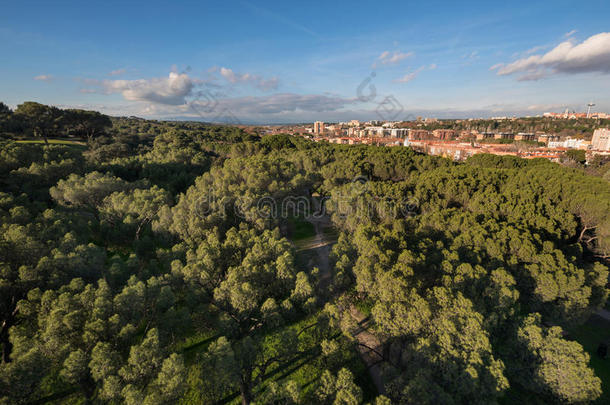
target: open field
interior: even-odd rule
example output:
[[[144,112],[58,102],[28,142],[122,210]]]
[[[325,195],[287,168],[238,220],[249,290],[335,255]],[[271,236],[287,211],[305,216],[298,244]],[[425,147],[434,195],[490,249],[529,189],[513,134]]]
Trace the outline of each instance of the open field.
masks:
[[[62,145],[74,147],[79,149],[83,151],[87,149],[87,144],[83,141],[64,139],[49,139],[48,142],[49,145]],[[29,144],[45,144],[44,140],[38,139],[27,139],[25,140],[17,140],[16,143]]]

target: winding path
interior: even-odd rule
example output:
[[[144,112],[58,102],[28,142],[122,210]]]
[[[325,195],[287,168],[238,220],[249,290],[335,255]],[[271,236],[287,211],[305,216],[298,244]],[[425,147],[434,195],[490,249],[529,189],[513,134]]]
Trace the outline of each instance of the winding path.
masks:
[[[368,330],[369,320],[360,310],[353,306],[350,309],[350,314],[358,324],[358,328],[353,332],[353,336],[358,343],[357,348],[359,355],[366,366],[370,376],[374,383],[379,394],[384,394],[386,393],[383,381],[381,367],[382,358],[379,353],[381,350],[381,342],[375,335]],[[317,266],[320,272],[320,287],[326,290],[332,279],[332,271],[330,267],[329,254],[336,240],[324,233],[324,227],[330,225],[327,219],[323,220],[307,219],[315,228],[315,236],[302,247],[301,250],[308,250],[315,249],[317,256]]]

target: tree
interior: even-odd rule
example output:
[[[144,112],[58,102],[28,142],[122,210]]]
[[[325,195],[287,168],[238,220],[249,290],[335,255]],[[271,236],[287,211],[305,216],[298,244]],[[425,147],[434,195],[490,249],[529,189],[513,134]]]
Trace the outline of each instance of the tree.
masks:
[[[565,154],[566,158],[581,165],[583,165],[586,161],[586,155],[584,150],[569,149]]]
[[[13,112],[7,105],[2,102],[0,102],[0,133],[5,131],[9,131],[9,130],[11,126],[11,120]]]
[[[278,224],[281,213],[276,203],[291,193],[299,193],[306,189],[310,180],[292,162],[280,157],[269,157],[257,155],[246,159],[229,159],[220,167],[215,167],[195,180],[195,184],[182,195],[175,206],[164,210],[160,216],[160,228],[167,230],[179,236],[186,242],[192,245],[205,236],[208,230],[217,227],[224,231],[245,221],[260,230],[273,228]]]
[[[482,326],[483,320],[482,316],[473,310],[472,303],[458,293],[457,296],[443,288],[434,288],[425,299],[413,297],[408,301],[389,303],[378,302],[373,309],[373,316],[379,325],[380,331],[392,337],[393,349],[398,362],[391,363],[398,370],[388,384],[390,397],[399,402],[411,402],[431,404],[444,398],[452,398],[455,403],[494,403],[509,385],[504,373],[504,363],[494,357],[488,335]],[[435,382],[430,389],[427,388],[431,381]]]
[[[170,197],[166,191],[154,185],[151,189],[136,189],[129,191],[115,192],[105,197],[100,207],[100,211],[103,218],[112,228],[116,228],[123,224],[130,228],[135,228],[135,239],[139,240],[142,233],[147,225],[158,218],[158,214],[161,208],[170,203]]]
[[[178,261],[172,263],[173,273],[182,277],[192,291],[197,294],[202,303],[209,305],[221,315],[220,329],[231,342],[230,352],[224,340],[219,340],[214,349],[227,359],[234,358],[230,353],[235,353],[236,365],[229,367],[242,396],[242,403],[247,404],[252,401],[252,389],[261,381],[269,367],[278,362],[284,361],[298,354],[296,347],[296,335],[292,330],[268,334],[290,316],[294,308],[298,308],[312,291],[304,275],[298,276],[294,264],[294,259],[289,242],[280,237],[278,230],[261,232],[243,227],[239,230],[231,228],[222,240],[217,232],[210,232],[207,238],[201,241],[196,249],[188,250],[185,264]]]
[[[522,385],[548,398],[554,402],[573,403],[585,403],[595,401],[601,394],[601,381],[588,366],[589,356],[578,342],[563,340],[561,327],[546,328],[540,325],[541,318],[539,314],[531,314],[524,319],[516,330],[515,338],[512,342],[512,350],[509,355],[516,360],[509,368],[512,377]]]
[[[66,206],[80,208],[87,208],[95,210],[100,206],[106,197],[115,192],[123,191],[130,187],[127,182],[120,179],[109,174],[105,174],[95,171],[82,176],[72,174],[67,179],[59,181],[56,186],[52,187],[50,191],[51,196],[60,204]]]
[[[16,118],[20,119],[25,126],[32,129],[34,136],[43,138],[46,144],[48,144],[48,137],[52,134],[60,129],[61,110],[55,107],[45,105],[35,102],[25,102],[19,105],[18,105],[14,113]]]
[[[338,405],[358,405],[362,403],[362,390],[353,381],[353,375],[347,368],[343,368],[338,371],[336,378],[331,372],[327,370],[323,373],[316,393],[320,403]]]
[[[103,134],[107,128],[112,126],[112,122],[109,117],[96,111],[92,111],[76,109],[68,109],[63,111],[62,116],[62,122],[69,132],[84,137],[90,145],[94,138]]]

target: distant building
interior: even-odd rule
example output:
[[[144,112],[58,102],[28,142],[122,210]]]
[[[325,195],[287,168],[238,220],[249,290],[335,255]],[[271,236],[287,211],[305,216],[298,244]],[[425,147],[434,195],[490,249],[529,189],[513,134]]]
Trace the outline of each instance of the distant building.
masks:
[[[459,134],[458,138],[463,140],[467,139],[476,138],[476,134],[479,133],[475,131],[463,130],[459,132]]]
[[[557,141],[561,138],[559,136],[555,135],[539,134],[541,135],[538,135],[537,141],[543,143],[548,144],[548,142],[553,141]]]
[[[519,133],[514,137],[515,141],[535,141],[537,137],[536,134],[532,133]]]
[[[324,122],[318,121],[317,120],[314,124],[313,134],[322,134],[326,131],[325,130]]]
[[[429,131],[425,130],[415,129],[410,129],[408,133],[408,139],[411,140],[422,140],[429,139],[430,136]]]
[[[591,144],[593,150],[606,151],[610,151],[610,129],[604,128],[599,129],[595,130],[592,139]]]
[[[449,129],[437,129],[433,131],[433,136],[436,138],[443,140],[453,139],[456,137],[457,131]]]
[[[494,135],[496,134],[489,132],[482,132],[484,133],[480,133],[476,134],[476,140],[481,140],[494,138]]]
[[[588,142],[582,139],[576,139],[568,138],[561,141],[548,141],[548,148],[558,148],[579,149],[586,149]]]
[[[547,118],[564,119],[579,119],[584,118],[601,119],[605,119],[610,118],[610,114],[601,112],[597,113],[593,112],[587,115],[587,113],[583,113],[569,112],[569,110],[564,110],[566,111],[562,113],[546,112],[542,116]]]
[[[393,128],[391,129],[390,130],[390,136],[393,137],[400,138],[404,138],[408,137],[408,129],[402,128]]]
[[[514,134],[510,133],[497,133],[495,134],[494,135],[494,139],[513,139],[515,138]]]
[[[385,128],[381,126],[368,126],[370,127],[365,127],[365,130],[368,135],[369,136],[378,137],[382,137],[386,135],[389,135],[390,131],[390,130]]]

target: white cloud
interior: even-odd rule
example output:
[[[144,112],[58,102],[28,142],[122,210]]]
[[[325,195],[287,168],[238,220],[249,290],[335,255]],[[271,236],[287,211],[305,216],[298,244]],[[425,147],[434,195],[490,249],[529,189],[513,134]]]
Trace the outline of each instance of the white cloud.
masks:
[[[417,71],[415,72],[409,73],[405,75],[400,78],[394,80],[394,82],[401,83],[407,83],[411,81],[417,77],[418,72]]]
[[[527,106],[527,110],[532,111],[546,111],[544,112],[553,111],[560,111],[571,107],[564,104],[533,104],[535,105],[531,105]],[[572,109],[574,108],[573,106]]]
[[[518,80],[537,80],[555,74],[572,74],[592,72],[610,73],[610,32],[595,34],[579,44],[569,40],[561,43],[545,54],[537,54],[522,58],[510,63],[492,67],[498,69],[497,75],[504,75],[521,74]]]
[[[198,119],[213,122],[237,122],[242,120],[254,122],[278,122],[307,121],[319,116],[329,117],[334,114],[343,114],[345,107],[357,104],[357,99],[345,98],[334,95],[281,93],[261,96],[250,96],[231,98],[222,98],[214,94],[209,98],[201,97],[183,104],[175,105],[146,102],[130,103],[126,105],[117,106],[111,105],[97,106],[93,109],[114,115],[134,115],[155,118],[171,118]]]
[[[117,69],[112,71],[107,74],[110,76],[114,76],[121,75],[125,73],[126,73],[126,69],[122,68],[121,69]]]
[[[490,67],[489,70],[495,70],[500,68],[505,65],[501,63],[497,63],[499,64],[496,64]]]
[[[214,111],[210,111],[208,115],[213,115],[218,113],[218,111],[228,111],[237,116],[248,116],[262,114],[276,114],[299,111],[318,112],[335,111],[345,106],[357,102],[355,100],[343,98],[337,96],[323,95],[305,95],[290,93],[280,93],[267,96],[251,96],[218,100]],[[195,107],[201,105],[209,106],[208,100],[204,101],[193,101]]]
[[[250,84],[264,91],[273,90],[278,89],[279,80],[275,77],[269,79],[265,79],[260,76],[247,73],[241,74],[235,73],[232,69],[221,67],[220,70],[220,74],[228,81],[233,84],[241,83],[245,83]]]
[[[34,80],[40,81],[44,81],[48,82],[53,80],[54,78],[52,75],[48,74],[46,75],[39,75],[34,77]]]
[[[407,83],[415,79],[421,71],[428,70],[433,70],[437,68],[437,64],[432,64],[430,65],[424,66],[420,66],[419,68],[412,72],[408,73],[401,77],[393,80],[393,82],[398,83]]]
[[[101,84],[106,93],[121,93],[126,100],[133,101],[144,101],[161,104],[170,105],[179,105],[186,104],[186,97],[190,95],[197,81],[192,79],[185,73],[170,72],[169,76],[165,78],[159,78],[132,80],[103,80]]]
[[[414,52],[401,53],[403,52],[396,52],[392,53],[389,51],[385,51],[377,58],[381,63],[385,65],[390,64],[396,64],[405,59],[414,55]]]
[[[282,93],[262,96],[250,96],[231,98],[222,98],[212,94],[211,98],[202,97],[181,105],[174,105],[140,102],[118,107],[110,106],[94,108],[115,115],[132,115],[155,118],[192,119],[213,122],[222,122],[237,123],[242,121],[247,122],[302,122],[322,117],[329,119],[333,116],[340,116],[346,112],[345,107],[359,103],[356,99],[344,98],[334,95]]]
[[[549,46],[540,45],[542,46],[536,46],[525,51],[524,54],[526,55],[530,55],[543,50],[547,48]]]
[[[579,31],[575,29],[573,30],[572,30],[564,34],[564,37],[567,38],[572,36],[573,35]]]

